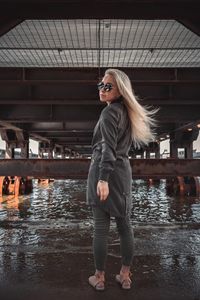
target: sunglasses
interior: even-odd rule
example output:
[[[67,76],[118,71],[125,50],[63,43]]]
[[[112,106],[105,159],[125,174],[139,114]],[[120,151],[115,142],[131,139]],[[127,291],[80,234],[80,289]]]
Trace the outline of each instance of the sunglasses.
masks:
[[[111,83],[107,83],[105,84],[102,82],[98,83],[97,86],[99,91],[103,89],[105,92],[108,92],[112,90],[113,89],[113,85]]]

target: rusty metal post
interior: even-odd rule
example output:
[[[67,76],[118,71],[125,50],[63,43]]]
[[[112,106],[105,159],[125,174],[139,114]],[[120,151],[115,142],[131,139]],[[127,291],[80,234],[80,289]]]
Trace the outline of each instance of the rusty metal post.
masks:
[[[0,176],[0,197],[2,197],[3,193],[3,184],[5,176],[4,178],[4,176]]]
[[[18,197],[19,196],[20,184],[21,177],[16,176],[15,178],[14,189],[14,193],[15,197]]]

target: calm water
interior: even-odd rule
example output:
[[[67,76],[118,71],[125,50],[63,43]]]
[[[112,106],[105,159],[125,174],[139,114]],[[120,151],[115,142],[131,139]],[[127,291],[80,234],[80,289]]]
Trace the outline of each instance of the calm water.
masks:
[[[39,184],[35,179],[33,192],[31,194],[14,198],[14,196],[3,196],[0,200],[0,221],[41,221],[56,222],[62,225],[68,220],[72,222],[86,223],[91,221],[91,212],[85,202],[86,184],[86,180],[56,180],[48,184]],[[166,188],[164,179],[158,184],[150,186],[146,184],[143,180],[134,180],[132,194],[133,202],[133,206],[131,215],[133,224],[164,224],[187,223],[196,223],[200,222],[200,199],[193,197],[174,197],[166,195]]]

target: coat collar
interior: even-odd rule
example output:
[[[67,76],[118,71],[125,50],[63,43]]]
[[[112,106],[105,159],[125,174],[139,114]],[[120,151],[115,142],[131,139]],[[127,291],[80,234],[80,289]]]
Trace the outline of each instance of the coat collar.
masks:
[[[123,102],[123,97],[121,96],[119,97],[114,100],[110,102],[110,104]]]

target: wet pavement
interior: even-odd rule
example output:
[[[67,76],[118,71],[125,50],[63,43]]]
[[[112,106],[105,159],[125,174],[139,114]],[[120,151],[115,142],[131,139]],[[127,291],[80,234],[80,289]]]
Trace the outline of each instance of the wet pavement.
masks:
[[[39,185],[36,181],[32,194],[16,198],[9,196],[0,199],[0,300],[18,300],[36,299],[40,300],[69,299],[127,299],[144,300],[148,299],[163,300],[183,299],[188,300],[200,300],[200,200],[195,198],[176,198],[167,196],[165,190],[165,182],[149,187],[139,180],[133,185],[133,199],[132,222],[135,239],[135,252],[132,269],[133,275],[133,285],[131,291],[123,291],[113,278],[120,268],[120,257],[119,240],[116,233],[114,220],[112,221],[109,239],[109,252],[106,273],[106,290],[102,293],[94,291],[88,284],[87,279],[94,271],[91,245],[92,241],[92,222],[91,213],[85,204],[86,181],[66,181],[56,181],[47,185]]]

